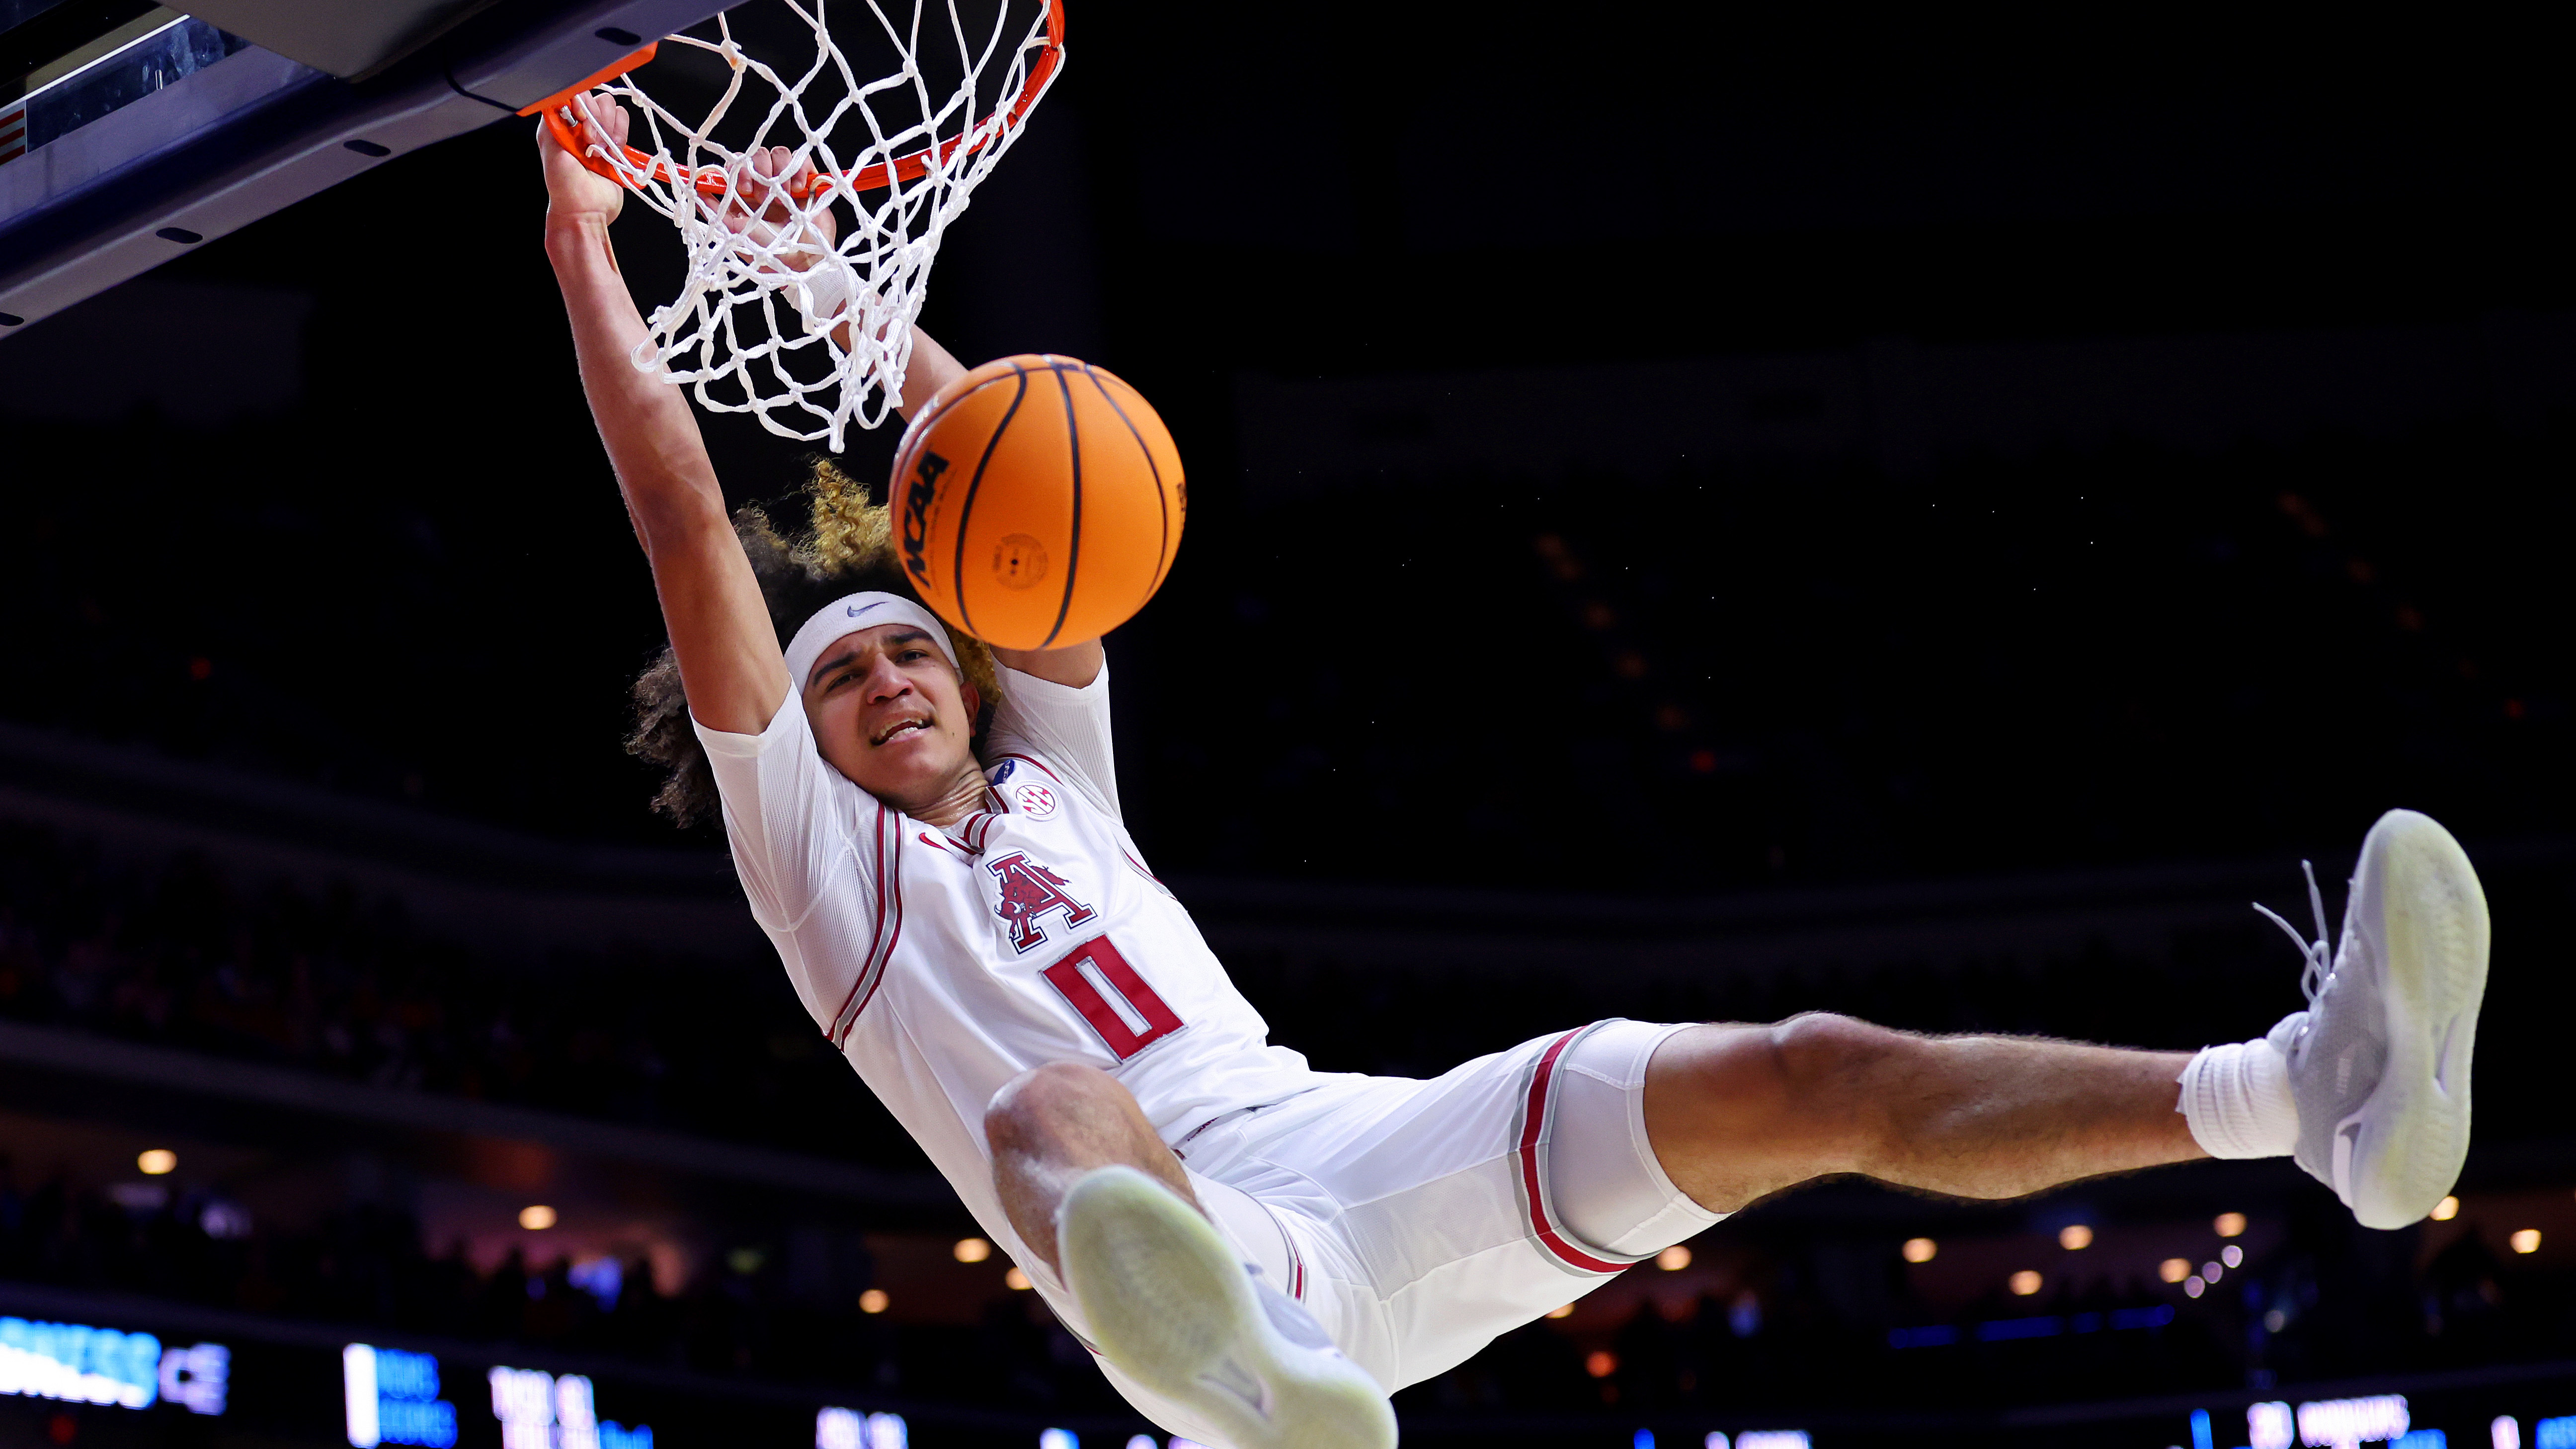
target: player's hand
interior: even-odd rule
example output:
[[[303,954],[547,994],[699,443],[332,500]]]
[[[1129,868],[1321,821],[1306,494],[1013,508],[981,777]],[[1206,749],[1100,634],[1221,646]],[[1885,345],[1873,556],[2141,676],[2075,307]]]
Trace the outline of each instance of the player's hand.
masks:
[[[549,217],[595,214],[603,223],[613,221],[621,212],[627,187],[595,172],[557,142],[551,129],[540,117],[536,136],[549,195]],[[584,147],[621,147],[628,138],[630,119],[626,109],[605,95],[585,94],[574,99],[571,106],[581,122],[577,134]]]
[[[809,270],[829,256],[837,236],[837,221],[828,203],[815,200],[812,188],[817,174],[810,162],[796,163],[789,147],[756,148],[743,158],[732,188],[722,203],[719,223],[748,243],[741,255],[765,269],[774,267],[799,272]]]

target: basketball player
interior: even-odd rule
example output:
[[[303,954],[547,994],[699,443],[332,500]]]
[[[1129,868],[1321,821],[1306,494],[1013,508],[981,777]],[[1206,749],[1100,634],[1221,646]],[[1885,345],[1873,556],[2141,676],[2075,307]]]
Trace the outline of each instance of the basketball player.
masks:
[[[2467,1146],[2471,1044],[2485,977],[2489,927],[2479,884],[2458,844],[2428,817],[2391,811],[2365,837],[2336,947],[2310,884],[2319,940],[2302,943],[2309,1005],[2260,1039],[2177,1054],[2003,1037],[1923,1037],[1819,1013],[1770,1024],[1591,1023],[1477,1059],[1429,1081],[1318,1073],[1267,1033],[1122,824],[1101,641],[1038,652],[993,651],[948,630],[906,592],[881,512],[826,468],[815,487],[813,532],[794,541],[730,519],[684,398],[627,361],[645,332],[607,243],[623,195],[538,133],[551,200],[545,239],[566,300],[586,391],[661,598],[672,662],[646,677],[644,749],[676,768],[663,802],[681,812],[716,795],[748,900],[816,1021],[1136,1407],[1171,1432],[1232,1449],[1337,1449],[1394,1443],[1387,1391],[1445,1371],[1487,1343],[1764,1196],[1834,1173],[1968,1198],[2013,1198],[2091,1176],[2201,1158],[2291,1155],[2374,1228],[2416,1222],[2450,1190]],[[922,337],[903,391],[910,412],[961,369]],[[604,108],[592,123],[622,139],[625,118]],[[1365,627],[1364,600],[1336,621]]]

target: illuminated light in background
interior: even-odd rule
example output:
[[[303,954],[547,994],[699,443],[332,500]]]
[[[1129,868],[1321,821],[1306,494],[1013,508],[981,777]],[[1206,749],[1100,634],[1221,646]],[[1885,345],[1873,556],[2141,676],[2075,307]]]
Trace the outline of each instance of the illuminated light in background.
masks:
[[[219,1415],[224,1412],[230,1350],[215,1344],[166,1349],[154,1335],[98,1327],[0,1317],[0,1394],[142,1409],[166,1396],[200,1414]]]
[[[1595,1350],[1585,1358],[1585,1368],[1588,1375],[1595,1378],[1607,1378],[1615,1372],[1617,1367],[1617,1360],[1615,1355],[1605,1350]]]
[[[2289,1317],[2285,1310],[2274,1308],[2265,1313],[2262,1320],[2264,1326],[2267,1331],[2275,1333],[2281,1332],[2287,1325]]]
[[[1038,1443],[1038,1449],[1079,1449],[1079,1437],[1071,1431],[1059,1428],[1048,1428],[1041,1431]]]
[[[955,1261],[966,1264],[975,1264],[987,1261],[994,1250],[989,1242],[976,1236],[957,1241],[952,1250]]]
[[[2079,1251],[2088,1248],[2094,1242],[2094,1232],[2087,1224],[2073,1224],[2060,1229],[2058,1240],[2062,1248],[2069,1251]]]
[[[230,1351],[221,1344],[202,1343],[187,1347],[168,1347],[162,1353],[158,1371],[158,1388],[163,1401],[179,1404],[198,1415],[219,1416],[225,1412],[228,1394]]]
[[[866,1413],[840,1407],[827,1407],[819,1410],[816,1425],[816,1449],[908,1449],[908,1425],[900,1415],[888,1413]],[[1076,1445],[1075,1437],[1066,1430],[1048,1430],[1041,1437],[1042,1449],[1059,1442],[1070,1449]],[[1060,1440],[1049,1440],[1048,1435],[1061,1436]]]
[[[1748,1431],[1737,1436],[1734,1449],[1812,1449],[1810,1439],[1806,1431],[1792,1430]]]
[[[1656,1441],[1654,1434],[1650,1429],[1640,1428],[1632,1435],[1632,1449],[1655,1449]]]
[[[239,1205],[216,1199],[205,1204],[198,1215],[198,1227],[210,1238],[229,1241],[246,1238],[251,1234],[252,1225],[249,1213]]]
[[[2040,1272],[2026,1269],[2013,1273],[2008,1281],[2009,1290],[2016,1296],[2034,1296],[2040,1291],[2044,1281]]]
[[[1918,1264],[1931,1261],[1937,1253],[1937,1243],[1928,1237],[1917,1237],[1906,1240],[1901,1249],[1902,1256],[1906,1262]]]
[[[2224,1265],[2214,1260],[2202,1265],[2201,1276],[2207,1283],[2214,1284],[2222,1279],[2224,1272]]]
[[[1704,1437],[1702,1449],[1730,1449],[1729,1439],[1725,1434],[1718,1432],[1711,1432]]]
[[[1549,1311],[1544,1317],[1553,1320],[1560,1320],[1570,1317],[1576,1306],[1570,1303]]]
[[[614,1257],[602,1256],[577,1262],[568,1270],[567,1280],[572,1286],[591,1295],[604,1312],[613,1312],[622,1291],[624,1270]]]
[[[2491,1422],[2490,1429],[2491,1449],[2521,1449],[2521,1437],[2517,1420],[2509,1416],[2500,1416]]]
[[[178,1160],[175,1152],[169,1149],[157,1148],[144,1151],[138,1156],[136,1164],[139,1171],[147,1175],[156,1176],[168,1174],[175,1170]]]
[[[1029,1291],[1033,1285],[1032,1281],[1024,1271],[1017,1266],[1013,1266],[1005,1273],[1005,1286],[1014,1291]]]
[[[2245,1257],[2242,1248],[2233,1243],[2222,1249],[2219,1261],[2229,1268],[2240,1267]]]
[[[343,1350],[345,1425],[351,1449],[372,1449],[381,1444],[422,1446],[426,1449],[452,1449],[459,1435],[455,1405],[439,1398],[440,1381],[435,1357],[360,1344],[347,1344]]]
[[[2244,1235],[2249,1221],[2243,1213],[2229,1212],[2218,1215],[2213,1224],[2216,1234],[2223,1238],[2232,1238]]]
[[[2563,1416],[2537,1421],[2534,1426],[2533,1449],[2576,1449],[2576,1416]]]
[[[532,1204],[521,1209],[517,1217],[518,1225],[525,1230],[541,1231],[553,1228],[558,1220],[558,1214],[553,1207],[543,1204]]]
[[[2297,1407],[2296,1416],[2300,1441],[2308,1446],[2330,1446],[2334,1449],[2355,1449],[2364,1440],[2394,1441],[2405,1435],[2412,1423],[2406,1399],[2401,1395],[2379,1395],[2370,1397],[2303,1402]]]
[[[2541,1233],[2536,1229],[2524,1229],[2514,1232],[2509,1239],[2509,1245],[2515,1253],[2529,1255],[2537,1252],[2541,1244]]]
[[[1727,1316],[1729,1331],[1737,1338],[1750,1338],[1760,1331],[1762,1317],[1760,1297],[1748,1287],[1739,1291],[1729,1306]]]
[[[2430,1218],[2435,1221],[2450,1221],[2456,1217],[2460,1208],[2460,1200],[2455,1196],[2445,1196],[2431,1211]]]
[[[2168,1284],[2179,1284],[2190,1276],[2191,1267],[2187,1260],[2180,1258],[2172,1258],[2163,1261],[2159,1266],[2159,1277]]]
[[[1901,1349],[1948,1346],[1969,1337],[1983,1343],[2076,1334],[2158,1328],[2170,1324],[2176,1315],[2170,1306],[2160,1305],[2149,1308],[2118,1309],[2107,1314],[2096,1312],[1989,1320],[1964,1331],[1958,1325],[1940,1324],[1890,1329],[1887,1336],[1890,1348]]]
[[[2203,1295],[2207,1287],[2205,1280],[2196,1275],[2186,1277],[2183,1283],[2183,1289],[2187,1297],[2196,1299]]]
[[[653,1449],[653,1434],[649,1426],[626,1427],[614,1421],[602,1421],[596,1418],[593,1385],[586,1376],[568,1374],[557,1377],[545,1372],[496,1366],[489,1373],[493,1412],[501,1427],[502,1449]]]
[[[889,1296],[882,1290],[871,1288],[859,1294],[858,1305],[862,1313],[871,1315],[883,1313],[889,1306]]]
[[[2287,1402],[2264,1402],[2250,1405],[2247,1410],[2247,1429],[2250,1449],[2290,1449],[2296,1439],[2295,1415]]]
[[[1149,1435],[1133,1435],[1127,1442],[1123,1449],[1157,1449],[1155,1442]]]
[[[1655,1262],[1657,1267],[1666,1271],[1679,1271],[1687,1268],[1692,1261],[1692,1252],[1687,1246],[1676,1244],[1664,1249],[1656,1255]]]
[[[2410,1429],[2407,1433],[2389,1442],[2389,1449],[2448,1449],[2446,1432],[2439,1429]]]

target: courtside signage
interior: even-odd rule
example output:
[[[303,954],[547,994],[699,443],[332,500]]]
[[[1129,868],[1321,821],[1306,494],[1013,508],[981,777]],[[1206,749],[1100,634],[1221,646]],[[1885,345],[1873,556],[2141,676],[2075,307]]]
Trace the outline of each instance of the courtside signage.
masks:
[[[223,1414],[226,1403],[230,1353],[222,1344],[166,1347],[152,1334],[85,1325],[0,1317],[0,1394],[143,1410],[164,1398],[203,1416]]]
[[[423,1449],[453,1449],[459,1432],[454,1404],[440,1397],[441,1382],[435,1357],[357,1343],[345,1346],[342,1357],[347,1439],[353,1449],[372,1449],[385,1444],[419,1446]]]

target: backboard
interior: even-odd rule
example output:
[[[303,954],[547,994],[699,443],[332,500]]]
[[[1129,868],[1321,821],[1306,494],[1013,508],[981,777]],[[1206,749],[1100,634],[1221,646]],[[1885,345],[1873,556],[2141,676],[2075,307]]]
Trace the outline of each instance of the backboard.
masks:
[[[437,141],[496,122],[599,71],[648,40],[702,21],[725,7],[719,0],[198,0],[184,13],[144,0],[0,0],[0,345],[29,324],[341,181]]]

